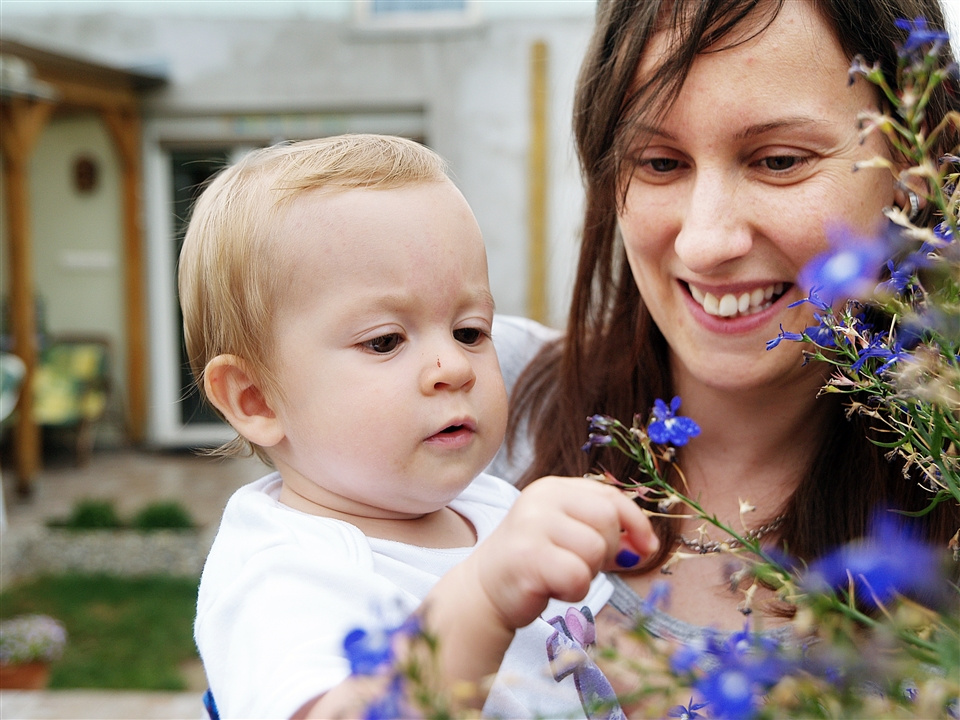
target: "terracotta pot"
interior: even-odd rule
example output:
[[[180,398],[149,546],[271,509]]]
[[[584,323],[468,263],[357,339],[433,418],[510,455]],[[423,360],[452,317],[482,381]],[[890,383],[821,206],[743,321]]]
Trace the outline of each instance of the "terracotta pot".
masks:
[[[29,663],[11,664],[0,663],[0,689],[16,689],[35,690],[44,689],[48,684],[50,672],[50,667],[48,663],[38,661]]]

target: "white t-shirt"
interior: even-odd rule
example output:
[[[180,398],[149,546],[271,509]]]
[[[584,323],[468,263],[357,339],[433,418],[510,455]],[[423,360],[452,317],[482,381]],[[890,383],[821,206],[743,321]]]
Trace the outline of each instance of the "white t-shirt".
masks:
[[[350,523],[304,514],[279,503],[280,475],[275,472],[238,490],[229,502],[201,577],[195,635],[213,695],[222,717],[289,717],[303,705],[347,678],[351,669],[341,647],[345,635],[356,627],[373,630],[392,626],[415,610],[438,579],[471,552],[474,548],[434,549],[368,537]],[[572,605],[553,601],[538,620],[518,632],[508,651],[483,711],[488,717],[584,717],[574,674],[555,681],[547,660],[547,644],[556,629],[546,621],[585,605],[596,615],[612,594],[611,582],[600,575],[583,601]],[[508,483],[483,473],[449,506],[473,523],[480,543],[495,529],[518,494]]]

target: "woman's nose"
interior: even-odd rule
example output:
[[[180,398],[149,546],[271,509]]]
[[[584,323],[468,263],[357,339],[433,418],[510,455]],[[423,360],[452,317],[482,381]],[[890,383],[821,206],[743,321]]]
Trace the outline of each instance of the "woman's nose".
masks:
[[[429,353],[424,356],[424,392],[431,392],[447,390],[469,389],[476,382],[476,374],[469,354],[452,339],[450,344],[445,344],[437,348],[435,352]]]
[[[675,253],[688,269],[698,274],[709,275],[730,261],[745,256],[752,247],[751,227],[748,220],[750,209],[735,181],[718,177],[714,175],[703,174],[696,177],[686,202],[681,205],[679,221],[679,230],[674,242]]]

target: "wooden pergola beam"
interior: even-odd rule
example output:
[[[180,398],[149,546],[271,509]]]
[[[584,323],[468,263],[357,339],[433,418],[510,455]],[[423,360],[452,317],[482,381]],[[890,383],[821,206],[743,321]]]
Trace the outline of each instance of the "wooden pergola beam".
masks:
[[[33,420],[33,376],[37,361],[35,301],[29,220],[28,173],[29,159],[44,124],[55,109],[91,111],[100,114],[117,149],[122,175],[125,331],[127,347],[128,434],[135,443],[144,440],[147,410],[147,352],[145,299],[143,290],[144,262],[141,210],[142,194],[139,93],[166,84],[165,78],[108,67],[0,38],[0,53],[24,60],[30,68],[29,76],[9,85],[0,82],[0,103],[2,123],[0,130],[4,163],[5,202],[9,223],[11,314],[13,321],[15,349],[28,368],[20,399],[15,450],[18,491],[27,495],[41,459],[40,432]]]
[[[123,201],[123,222],[125,329],[127,344],[128,432],[132,441],[139,443],[145,439],[147,407],[146,393],[147,381],[147,350],[145,298],[143,289],[144,267],[143,236],[141,226],[141,181],[140,123],[139,114],[129,109],[101,111],[101,115],[117,148],[121,165]]]
[[[40,465],[40,443],[39,430],[33,419],[33,393],[34,373],[37,360],[36,325],[30,228],[29,159],[40,135],[54,108],[53,103],[25,98],[12,98],[0,105],[0,146],[2,150],[5,199],[8,221],[8,247],[10,294],[10,309],[13,327],[14,351],[25,363],[26,371],[20,396],[18,420],[15,432],[15,466],[18,492],[22,495],[30,494],[32,478]]]

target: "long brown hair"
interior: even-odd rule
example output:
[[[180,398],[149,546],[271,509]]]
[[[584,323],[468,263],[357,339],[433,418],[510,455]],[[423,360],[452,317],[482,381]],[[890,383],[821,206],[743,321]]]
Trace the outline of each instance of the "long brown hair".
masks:
[[[596,448],[587,453],[580,450],[587,437],[587,417],[600,412],[628,422],[635,412],[646,412],[657,397],[669,400],[673,393],[665,340],[644,305],[629,268],[617,230],[617,214],[626,190],[625,151],[634,141],[635,127],[654,126],[676,96],[698,54],[721,51],[749,39],[739,30],[746,16],[761,17],[759,33],[775,18],[785,0],[599,0],[595,31],[580,72],[574,111],[574,128],[587,197],[582,242],[565,338],[546,347],[521,376],[513,394],[508,437],[514,441],[528,419],[536,459],[520,480],[520,487],[547,474],[579,475],[603,467],[619,477],[636,477],[639,469],[618,452]],[[884,458],[883,451],[869,441],[863,418],[846,419],[838,396],[825,396],[818,401],[834,406],[815,459],[787,506],[781,537],[792,553],[801,558],[815,557],[837,545],[864,534],[871,511],[879,505],[913,511],[926,506],[929,495]],[[810,0],[830,24],[846,54],[879,63],[893,83],[899,46],[908,34],[896,25],[897,18],[925,17],[932,27],[945,27],[938,0]],[[680,39],[644,85],[636,86],[636,69],[653,35],[666,29]],[[925,537],[945,543],[960,523],[960,513],[954,503],[942,503],[922,524]],[[662,551],[647,566],[663,563],[677,535],[674,523],[656,520]],[[941,88],[928,111],[928,122],[933,126],[957,103]]]

